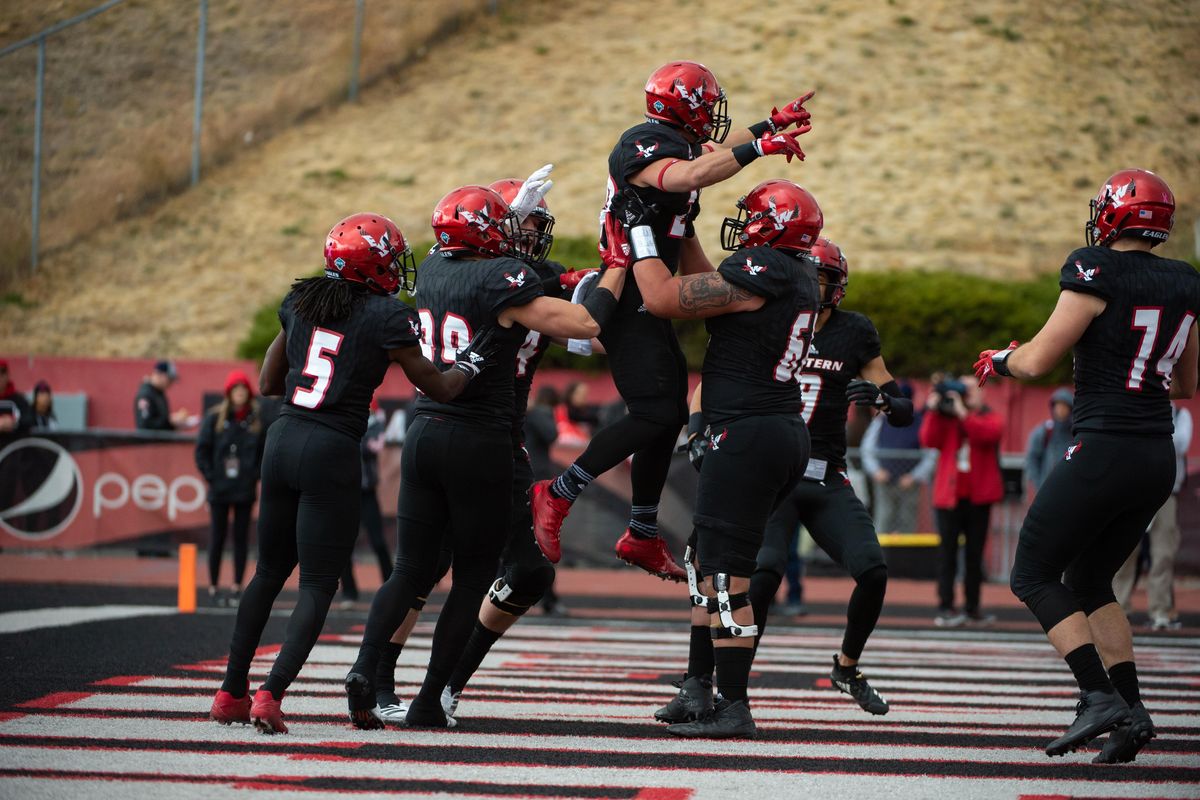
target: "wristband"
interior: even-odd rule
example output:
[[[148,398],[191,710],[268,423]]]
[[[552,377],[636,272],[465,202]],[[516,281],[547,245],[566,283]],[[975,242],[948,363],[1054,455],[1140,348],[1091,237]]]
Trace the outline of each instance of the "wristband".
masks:
[[[469,381],[478,375],[480,371],[479,367],[459,361],[452,365],[451,370],[457,370],[466,376]]]
[[[629,239],[633,261],[659,257],[653,232],[649,225],[638,225],[629,230]]]
[[[731,149],[732,154],[739,165],[743,167],[760,157],[761,153],[756,146],[757,140],[753,142],[747,143],[735,146]]]
[[[602,330],[606,328],[612,317],[618,305],[618,301],[611,291],[602,287],[596,287],[587,294],[580,304],[589,314]]]
[[[994,354],[991,359],[993,369],[997,375],[1005,377],[1012,377],[1012,374],[1007,366],[1006,362],[1008,358],[1015,350],[1015,349],[1004,350]]]
[[[689,441],[693,438],[703,433],[704,427],[703,412],[694,412],[689,415],[687,429],[687,437]]]
[[[767,133],[777,133],[775,124],[768,118],[763,121],[755,124],[747,128],[756,140]]]

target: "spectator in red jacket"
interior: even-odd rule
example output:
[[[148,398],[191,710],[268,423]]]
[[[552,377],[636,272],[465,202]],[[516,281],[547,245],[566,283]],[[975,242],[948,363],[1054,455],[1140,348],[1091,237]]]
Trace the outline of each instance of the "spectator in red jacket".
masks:
[[[1004,497],[999,461],[999,446],[1004,427],[1003,419],[984,404],[982,393],[973,380],[942,380],[929,394],[926,413],[920,428],[920,445],[940,452],[933,487],[933,500],[940,539],[941,560],[938,584],[939,610],[934,622],[941,626],[956,627],[967,623],[986,624],[994,618],[982,614],[980,607],[980,588],[982,580],[982,560],[992,505]],[[960,534],[965,535],[964,614],[955,612],[954,593]]]

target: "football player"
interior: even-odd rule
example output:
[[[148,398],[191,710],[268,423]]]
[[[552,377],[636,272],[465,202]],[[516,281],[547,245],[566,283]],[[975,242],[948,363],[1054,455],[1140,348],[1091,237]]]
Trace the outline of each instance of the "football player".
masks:
[[[699,63],[684,61],[668,63],[653,72],[645,85],[646,121],[624,132],[611,153],[606,201],[620,190],[634,191],[651,212],[647,222],[658,244],[660,257],[671,273],[693,274],[713,270],[693,231],[700,190],[729,178],[758,157],[775,154],[804,159],[796,138],[809,130],[809,112],[803,108],[811,93],[798,98],[755,125],[726,139],[730,127],[725,96],[712,72]],[[657,532],[657,512],[676,438],[687,418],[686,363],[670,321],[648,314],[638,285],[631,284],[621,298],[613,325],[599,337],[608,355],[614,381],[630,413],[622,419],[597,431],[574,464],[554,480],[536,482],[531,491],[536,540],[550,562],[561,557],[560,528],[573,503],[591,481],[631,456],[632,505],[630,523],[616,545],[617,557],[661,577],[682,581],[684,573]]]
[[[887,582],[887,571],[872,518],[853,491],[846,473],[846,425],[850,404],[870,406],[885,414],[889,425],[906,426],[913,422],[913,407],[892,378],[882,358],[879,335],[867,316],[839,308],[849,284],[848,264],[838,245],[821,237],[807,256],[816,268],[821,290],[820,311],[799,378],[803,400],[802,415],[811,437],[811,455],[802,478],[769,520],[748,593],[761,640],[770,607],[784,576],[788,552],[794,550],[799,526],[804,525],[817,544],[855,578],[841,650],[833,657],[832,686],[854,698],[870,714],[887,714],[888,704],[869,684],[856,665],[881,613]],[[688,667],[678,696],[655,714],[660,721],[677,722],[702,716],[713,707],[711,677],[713,665],[696,625],[702,621],[693,613],[693,638]],[[689,456],[701,462],[705,457],[704,419],[694,413],[689,420]]]
[[[819,235],[823,221],[819,206],[809,192],[789,181],[770,180],[757,186],[739,202],[739,219],[726,219],[723,236],[725,248],[734,252],[714,272],[674,277],[657,254],[654,235],[634,194],[627,190],[615,195],[606,229],[610,243],[621,236],[612,218],[626,218],[633,273],[649,312],[664,318],[704,318],[710,335],[703,366],[703,415],[708,424],[710,450],[701,467],[694,520],[695,548],[704,582],[692,601],[705,612],[704,634],[711,637],[716,673],[728,704],[698,720],[671,725],[667,730],[676,736],[714,738],[749,737],[756,735],[747,692],[757,633],[748,592],[770,513],[800,480],[809,456],[809,436],[801,417],[800,372],[809,347],[820,299],[815,269],[806,256]]]
[[[392,361],[399,363],[412,383],[431,398],[448,403],[465,390],[497,346],[485,328],[476,328],[476,339],[464,336],[442,355],[449,370],[441,370],[421,354],[422,326],[415,311],[392,296],[401,288],[412,289],[414,258],[403,235],[390,218],[363,212],[346,218],[333,227],[326,239],[324,276],[296,280],[278,312],[282,328],[266,353],[259,381],[262,394],[285,397],[279,420],[268,429],[262,468],[256,574],[244,592],[238,611],[225,678],[211,708],[210,717],[223,724],[252,722],[262,733],[287,733],[279,703],[315,644],[357,537],[361,494],[359,444],[367,427],[369,403]],[[285,641],[264,685],[250,700],[248,670],[275,600],[297,563],[300,568],[299,598],[289,620]]]
[[[534,542],[528,494],[533,475],[523,440],[524,421],[532,379],[552,337],[531,329],[516,354],[514,377],[514,402],[511,432],[513,465],[512,506],[507,528],[507,542],[501,558],[501,575],[495,580],[480,607],[474,629],[442,695],[443,709],[452,717],[461,692],[495,642],[554,585],[555,570]],[[596,270],[568,270],[563,265],[545,258],[552,244],[552,231],[555,220],[543,198],[553,182],[544,179],[549,172],[550,164],[523,180],[505,178],[488,186],[514,207],[523,204],[521,193],[532,186],[538,200],[522,223],[522,234],[532,240],[525,259],[549,297],[570,298],[573,289],[582,278]],[[402,721],[409,707],[395,694],[394,677],[396,662],[430,590],[451,566],[448,556],[440,562],[435,581],[415,599],[414,609],[388,645],[383,646],[374,681],[379,715],[386,721]]]
[[[454,565],[453,585],[437,623],[425,682],[404,716],[408,725],[442,727],[455,724],[444,713],[440,698],[471,634],[481,601],[495,578],[498,561],[507,537],[493,520],[510,518],[513,477],[511,426],[514,404],[514,368],[529,329],[557,337],[592,338],[611,316],[624,281],[623,269],[604,276],[582,305],[545,297],[539,277],[527,263],[545,255],[539,237],[529,236],[502,197],[488,187],[472,185],[453,190],[438,202],[431,221],[438,247],[422,262],[418,300],[423,349],[430,359],[451,363],[451,354],[476,331],[494,324],[499,367],[484,371],[468,391],[449,403],[430,396],[420,397],[404,448],[399,503],[399,540],[394,572],[374,598],[358,658],[345,682],[352,722],[362,728],[382,727],[373,684],[381,654],[422,591],[432,584],[444,540],[448,537]]]
[[[1169,237],[1176,208],[1172,191],[1157,174],[1134,168],[1112,174],[1091,203],[1091,216],[1085,225],[1087,246],[1071,252],[1060,271],[1060,299],[1045,325],[1029,343],[982,352],[975,368],[981,386],[993,374],[1027,381],[1045,374],[1073,349],[1075,392],[1073,442],[1045,479],[1023,523],[1010,581],[1014,594],[1028,606],[1074,674],[1081,693],[1074,721],[1065,733],[1045,748],[1050,757],[1073,751],[1105,732],[1113,731],[1094,761],[1101,763],[1130,762],[1156,732],[1140,697],[1129,623],[1113,592],[1112,580],[1172,491],[1176,467],[1170,398],[1192,398],[1197,385],[1197,317],[1200,313],[1200,275],[1186,263],[1156,256],[1151,250]]]

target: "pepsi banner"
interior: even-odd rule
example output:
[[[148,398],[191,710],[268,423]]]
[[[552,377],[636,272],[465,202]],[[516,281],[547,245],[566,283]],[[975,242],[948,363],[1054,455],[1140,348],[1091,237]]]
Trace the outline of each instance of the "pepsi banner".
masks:
[[[85,548],[162,533],[195,530],[207,526],[206,485],[196,472],[193,459],[194,439],[185,436],[90,432],[63,434],[54,433],[6,440],[0,450],[0,547],[7,549],[35,548],[65,550]]]

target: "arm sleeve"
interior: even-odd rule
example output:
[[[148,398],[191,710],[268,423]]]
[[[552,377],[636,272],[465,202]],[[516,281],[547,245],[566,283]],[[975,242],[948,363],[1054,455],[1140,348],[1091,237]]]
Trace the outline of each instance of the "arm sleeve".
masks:
[[[864,470],[871,476],[881,468],[878,456],[878,439],[883,420],[883,415],[877,415],[871,422],[867,428],[860,444],[860,452]]]
[[[1082,248],[1071,252],[1061,268],[1059,285],[1062,290],[1074,291],[1094,295],[1109,302],[1113,298],[1112,277],[1103,267],[1104,258],[1097,248]]]
[[[421,323],[415,311],[404,303],[397,301],[398,308],[391,310],[386,319],[381,339],[383,349],[390,350],[419,345],[422,333]]]
[[[768,248],[757,247],[739,250],[727,258],[718,266],[717,271],[727,283],[756,295],[769,299],[780,298],[794,290],[793,277],[784,264],[777,258],[778,254]]]
[[[525,305],[544,294],[540,280],[532,268],[514,258],[494,259],[485,267],[487,271],[483,278],[485,296],[484,303],[495,317],[511,306]]]

